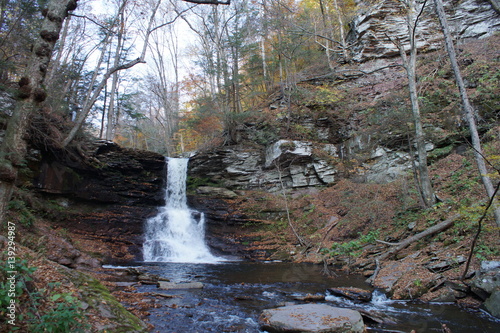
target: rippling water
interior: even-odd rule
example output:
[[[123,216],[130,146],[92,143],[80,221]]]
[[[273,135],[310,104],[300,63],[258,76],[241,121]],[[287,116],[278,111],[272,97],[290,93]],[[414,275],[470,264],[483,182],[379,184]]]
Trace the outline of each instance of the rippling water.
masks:
[[[335,287],[354,287],[370,289],[361,276],[338,276],[334,278],[328,278],[321,273],[322,266],[306,264],[235,262],[214,264],[155,263],[142,266],[149,272],[160,275],[174,282],[198,281],[204,283],[204,288],[196,290],[158,290],[155,286],[144,285],[139,288],[140,292],[153,291],[175,296],[174,298],[158,299],[162,306],[151,310],[149,322],[155,326],[154,332],[202,333],[207,332],[259,332],[258,317],[263,309],[301,302],[296,299],[307,294],[325,295],[326,303],[334,306],[350,308],[359,308],[372,312],[379,312],[394,318],[398,324],[379,326],[367,323],[371,331],[380,332],[398,331],[403,332],[442,332],[440,324],[446,324],[453,333],[492,333],[500,332],[500,321],[482,312],[473,313],[445,303],[422,304],[409,301],[391,301],[378,291],[374,291],[373,300],[366,304],[330,295],[325,290]]]

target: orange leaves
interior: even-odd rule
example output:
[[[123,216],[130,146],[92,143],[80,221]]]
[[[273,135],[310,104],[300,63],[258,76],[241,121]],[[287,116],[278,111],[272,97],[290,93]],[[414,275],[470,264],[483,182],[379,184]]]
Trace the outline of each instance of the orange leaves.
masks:
[[[177,151],[192,151],[197,150],[204,146],[215,138],[220,136],[223,129],[223,124],[221,119],[215,115],[201,115],[193,112],[188,114],[181,120],[180,125],[181,129],[178,130],[174,136],[176,143]]]

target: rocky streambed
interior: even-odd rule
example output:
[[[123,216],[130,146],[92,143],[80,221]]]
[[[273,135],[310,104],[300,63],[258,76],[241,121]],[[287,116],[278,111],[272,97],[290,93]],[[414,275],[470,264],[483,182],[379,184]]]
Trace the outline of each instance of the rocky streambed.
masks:
[[[132,267],[106,267],[121,281],[107,281],[108,285],[129,309],[135,309],[150,325],[150,332],[271,332],[276,331],[335,332],[331,325],[350,326],[354,333],[359,325],[371,332],[441,332],[445,327],[454,332],[497,332],[500,328],[500,321],[481,310],[467,310],[447,302],[435,302],[425,303],[406,300],[390,300],[381,290],[371,288],[362,276],[340,274],[329,277],[322,273],[322,267],[318,265],[275,262],[222,262],[217,264],[153,263]],[[289,315],[296,320],[282,320]],[[314,320],[314,316],[320,315],[321,320]],[[304,325],[312,329],[304,331]],[[280,326],[285,321],[287,327]],[[341,313],[340,319],[335,314]]]

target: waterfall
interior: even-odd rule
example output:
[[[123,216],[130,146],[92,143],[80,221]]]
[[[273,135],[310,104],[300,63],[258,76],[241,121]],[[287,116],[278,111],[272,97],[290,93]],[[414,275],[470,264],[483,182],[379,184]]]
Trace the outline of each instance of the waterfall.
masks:
[[[167,158],[167,181],[165,195],[165,206],[161,208],[158,214],[154,217],[147,220],[145,230],[145,241],[143,245],[144,260],[152,262],[188,262],[211,263],[223,260],[212,255],[209,249],[205,243],[205,236],[204,227],[205,221],[203,213],[188,208],[186,194],[186,183],[188,158]]]

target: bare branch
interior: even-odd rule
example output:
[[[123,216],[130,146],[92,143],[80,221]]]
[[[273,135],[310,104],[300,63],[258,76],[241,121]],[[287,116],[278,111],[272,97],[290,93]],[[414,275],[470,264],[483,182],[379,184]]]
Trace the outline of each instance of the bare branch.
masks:
[[[79,15],[71,13],[68,15],[71,16],[86,19],[92,22],[97,25],[103,29],[111,32],[114,33],[113,31],[104,25],[102,24],[90,17],[85,15]]]
[[[226,2],[215,0],[184,0],[182,1],[198,4],[204,4],[221,5],[230,5],[230,0],[227,0]]]
[[[182,16],[182,14],[183,14],[191,9],[191,7],[180,12],[176,12],[177,16],[171,20],[167,22],[163,23],[158,26],[157,26],[149,31],[149,35],[150,34],[156,30],[168,25],[173,24],[178,18]]]

